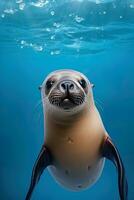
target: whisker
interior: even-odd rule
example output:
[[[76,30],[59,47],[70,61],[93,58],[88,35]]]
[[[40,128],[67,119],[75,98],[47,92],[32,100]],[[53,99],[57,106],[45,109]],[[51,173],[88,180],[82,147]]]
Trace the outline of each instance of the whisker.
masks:
[[[41,117],[43,113],[42,105],[43,107],[42,101],[45,101],[46,98],[44,97],[38,101],[35,106],[34,111],[33,109],[34,114],[37,114],[36,120],[39,122],[41,121]]]
[[[101,101],[97,99],[98,100],[94,99],[96,106],[97,104],[99,109],[100,107],[101,111],[105,111],[104,110],[101,104],[103,103]]]

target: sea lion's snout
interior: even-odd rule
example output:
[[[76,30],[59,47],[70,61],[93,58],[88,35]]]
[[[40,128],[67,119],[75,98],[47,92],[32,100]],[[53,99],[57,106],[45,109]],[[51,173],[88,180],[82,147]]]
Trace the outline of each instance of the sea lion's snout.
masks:
[[[75,92],[76,87],[75,83],[73,81],[69,80],[63,80],[65,81],[61,81],[60,84],[60,90],[66,93],[69,93],[74,90]]]
[[[77,85],[75,81],[67,79],[65,79],[60,81],[59,81],[56,86],[52,89],[48,98],[51,104],[58,107],[63,109],[65,110],[69,110],[75,107],[80,105],[84,102],[85,98],[85,95],[81,88]]]

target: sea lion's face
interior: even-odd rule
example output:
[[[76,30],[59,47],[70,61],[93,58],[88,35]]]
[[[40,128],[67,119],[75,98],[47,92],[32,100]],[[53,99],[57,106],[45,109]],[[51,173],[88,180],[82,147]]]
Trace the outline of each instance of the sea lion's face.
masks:
[[[58,111],[57,114],[61,112],[67,113],[80,112],[80,110],[82,110],[84,106],[87,102],[87,98],[91,85],[88,80],[84,75],[79,72],[71,70],[59,70],[54,72],[47,76],[47,77],[43,83],[41,88],[42,92],[42,97],[43,105],[45,105],[45,109],[53,111],[55,110]]]

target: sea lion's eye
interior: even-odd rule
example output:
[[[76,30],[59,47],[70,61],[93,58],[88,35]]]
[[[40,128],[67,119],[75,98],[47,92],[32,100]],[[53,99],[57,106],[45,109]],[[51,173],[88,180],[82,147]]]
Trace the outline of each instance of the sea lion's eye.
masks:
[[[79,82],[83,89],[85,89],[87,85],[86,81],[84,79],[80,79],[82,80],[79,80]]]
[[[55,81],[53,80],[48,80],[46,83],[46,89],[49,90],[50,90],[53,85]]]

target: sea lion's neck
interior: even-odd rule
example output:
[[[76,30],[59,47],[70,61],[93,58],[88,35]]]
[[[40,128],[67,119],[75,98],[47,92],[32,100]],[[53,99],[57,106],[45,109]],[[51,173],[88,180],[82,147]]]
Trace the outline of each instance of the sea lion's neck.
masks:
[[[61,115],[57,113],[56,117],[53,113],[53,115],[49,114],[51,115],[47,114],[49,113],[45,114],[44,118],[45,116],[45,120],[46,126],[50,126],[48,127],[52,126],[52,124],[57,127],[59,126],[60,127],[64,126],[64,127],[68,126],[67,127],[71,126],[76,123],[83,118],[83,117],[87,112],[88,114],[87,109],[85,109],[83,110],[78,113],[74,113],[70,114],[72,113],[69,114],[69,113]]]
[[[86,119],[91,119],[89,118],[93,115],[92,114],[94,108],[93,107],[89,108],[85,107],[83,110],[78,113],[73,114],[71,115],[61,116],[57,116],[57,118],[53,117],[55,116],[50,115],[47,113],[45,113],[44,120],[44,124],[45,132],[46,134],[51,133],[55,130],[56,131],[60,132],[64,130],[64,132],[68,131],[68,130],[73,128],[73,127],[77,126],[76,124],[82,123],[80,122]]]

